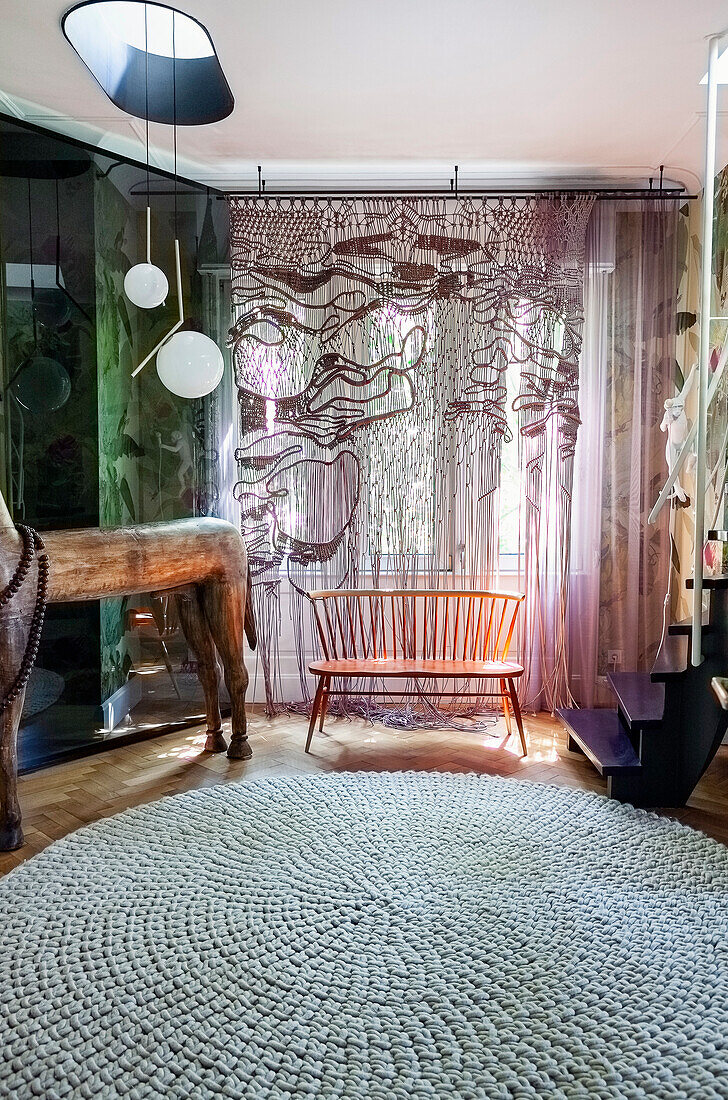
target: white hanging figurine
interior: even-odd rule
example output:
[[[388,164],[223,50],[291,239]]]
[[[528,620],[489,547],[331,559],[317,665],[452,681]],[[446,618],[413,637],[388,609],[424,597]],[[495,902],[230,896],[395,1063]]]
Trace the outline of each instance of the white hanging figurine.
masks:
[[[179,463],[177,474],[181,490],[185,490],[187,486],[186,479],[188,475],[192,480],[194,465],[190,443],[180,431],[174,431],[171,435],[172,445],[162,443],[161,433],[157,432],[158,439],[160,448],[179,455]]]
[[[666,456],[669,474],[671,474],[690,430],[691,425],[685,411],[686,400],[692,387],[696,372],[695,364],[691,370],[680,391],[674,398],[667,399],[664,403],[665,412],[659,429],[667,433]],[[674,483],[672,496],[684,504],[688,498],[678,475]],[[684,473],[690,473],[695,463],[695,455],[688,455],[683,467]]]

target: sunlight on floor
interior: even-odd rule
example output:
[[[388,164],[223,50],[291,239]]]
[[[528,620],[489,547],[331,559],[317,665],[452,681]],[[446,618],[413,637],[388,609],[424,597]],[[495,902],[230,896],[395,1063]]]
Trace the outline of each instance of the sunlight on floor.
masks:
[[[206,733],[185,737],[185,743],[176,745],[163,753],[157,754],[157,759],[175,759],[179,760],[197,757],[203,753],[206,739]]]
[[[517,734],[508,738],[503,718],[487,730],[398,731],[359,720],[330,719],[322,736],[317,729],[310,755],[303,754],[308,720],[298,715],[280,715],[269,720],[261,708],[250,706],[251,760],[230,762],[225,753],[205,753],[205,723],[125,745],[54,768],[41,769],[20,778],[20,795],[25,817],[26,845],[22,850],[0,856],[0,875],[12,869],[54,840],[91,821],[167,795],[212,784],[330,770],[431,770],[485,773],[605,792],[607,786],[583,755],[570,752],[564,728],[550,714],[528,715],[524,722],[530,753],[522,759]],[[728,788],[728,745],[719,751],[691,806],[669,814],[723,841],[728,841],[728,817],[725,810],[725,792]],[[228,740],[231,726],[227,720],[223,726]]]

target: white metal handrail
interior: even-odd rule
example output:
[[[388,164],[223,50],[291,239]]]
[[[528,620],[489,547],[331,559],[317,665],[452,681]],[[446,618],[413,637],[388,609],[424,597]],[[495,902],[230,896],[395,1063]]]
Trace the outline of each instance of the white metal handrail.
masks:
[[[702,612],[704,531],[708,392],[713,242],[714,189],[717,117],[717,65],[719,44],[724,32],[709,39],[703,215],[703,243],[701,277],[700,346],[698,380],[697,432],[693,570],[693,597],[691,651],[691,662],[695,667],[702,662]]]
[[[696,455],[693,569],[693,597],[691,635],[691,662],[695,667],[703,662],[702,647],[703,550],[705,529],[706,457],[707,445],[707,416],[708,408],[717,390],[728,359],[728,341],[724,347],[713,378],[709,385],[710,336],[713,244],[714,187],[716,160],[717,97],[718,76],[717,69],[719,43],[728,33],[728,28],[709,38],[702,226],[703,246],[701,264],[700,339],[696,417],[670,474],[647,520],[653,524],[667,500],[693,443],[697,437]]]

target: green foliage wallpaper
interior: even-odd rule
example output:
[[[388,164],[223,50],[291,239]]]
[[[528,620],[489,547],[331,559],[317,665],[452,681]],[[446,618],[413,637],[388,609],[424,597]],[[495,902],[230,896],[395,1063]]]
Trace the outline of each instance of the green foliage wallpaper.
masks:
[[[108,178],[97,178],[95,197],[95,229],[99,458],[99,514],[102,527],[182,518],[195,514],[194,456],[197,446],[195,431],[195,403],[175,397],[162,386],[152,360],[134,380],[131,375],[135,366],[171,326],[176,316],[176,299],[172,289],[166,304],[150,312],[135,308],[124,296],[123,283],[127,269],[144,256],[144,211],[131,206]],[[135,659],[134,638],[124,630],[129,598],[104,600],[101,604],[101,699],[106,699],[124,684]],[[194,209],[179,216],[186,314],[193,317],[200,308],[195,275],[195,213]],[[154,211],[155,260],[168,272],[172,266],[174,227],[169,213]]]
[[[174,239],[179,238],[185,312],[188,326],[205,332],[210,317],[209,276],[197,271],[201,262],[211,267],[221,262],[217,241],[227,241],[227,206],[190,182],[173,180],[124,158],[68,141],[62,136],[3,116],[0,120],[4,170],[0,177],[0,367],[4,396],[0,418],[0,485],[15,519],[41,530],[150,523],[192,516],[209,501],[205,443],[205,404],[178,399],[161,385],[153,359],[134,380],[131,372],[177,321],[178,306],[174,276]],[[195,687],[176,679],[187,655],[183,639],[172,622],[175,645],[166,669],[154,625],[133,625],[133,608],[158,608],[146,593],[126,598],[48,606],[37,666],[60,681],[58,700],[24,722],[24,752],[34,765],[67,750],[67,742],[93,741],[99,736],[99,706],[127,683],[134,672],[155,673],[136,682],[144,698],[175,693],[180,715],[188,704],[200,711]],[[130,267],[145,258],[146,185],[150,185],[153,260],[167,273],[171,286],[167,302],[155,310],[140,310],[126,299],[123,280]]]
[[[161,385],[153,359],[134,380],[135,416],[133,435],[139,446],[132,456],[136,479],[132,492],[137,508],[136,522],[154,522],[184,518],[195,514],[196,504],[195,457],[199,444],[195,428],[198,402],[178,398]],[[196,273],[197,255],[197,210],[193,208],[179,213],[179,233],[185,315],[190,326],[198,325],[201,311],[201,293]],[[154,310],[133,310],[137,318],[137,364],[177,320],[177,302],[175,289],[171,286],[166,304]],[[174,222],[171,209],[153,211],[153,239],[155,243],[155,260],[170,277],[174,267]],[[144,227],[142,214],[136,214],[137,238],[134,263],[143,257]]]
[[[131,265],[127,252],[131,210],[108,178],[99,177],[95,188],[95,241],[99,464],[99,513],[101,526],[114,526],[136,521],[137,479],[134,459],[140,451],[131,380],[137,342],[123,291],[124,276]],[[101,655],[101,696],[104,701],[125,682],[133,661],[125,629],[126,599],[107,599],[100,602]]]

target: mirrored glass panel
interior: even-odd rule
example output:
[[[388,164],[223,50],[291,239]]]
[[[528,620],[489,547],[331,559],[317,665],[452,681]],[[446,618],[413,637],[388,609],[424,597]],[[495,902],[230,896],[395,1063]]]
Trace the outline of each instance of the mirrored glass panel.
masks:
[[[14,519],[42,531],[72,527],[115,526],[219,513],[217,451],[210,431],[218,395],[192,402],[176,397],[161,385],[153,361],[133,380],[132,371],[176,320],[177,307],[174,291],[158,309],[134,308],[123,292],[127,269],[145,258],[147,179],[145,166],[91,149],[3,117],[0,121],[0,361],[2,384],[0,486]],[[204,711],[195,666],[180,629],[172,599],[150,593],[143,596],[48,607],[40,653],[28,687],[19,743],[21,768],[30,768],[75,753],[92,750],[117,737],[143,736],[198,719]],[[154,260],[173,280],[175,213],[180,244],[185,313],[190,327],[209,334],[224,347],[227,324],[223,303],[229,286],[227,206],[213,191],[151,171],[149,182]]]

